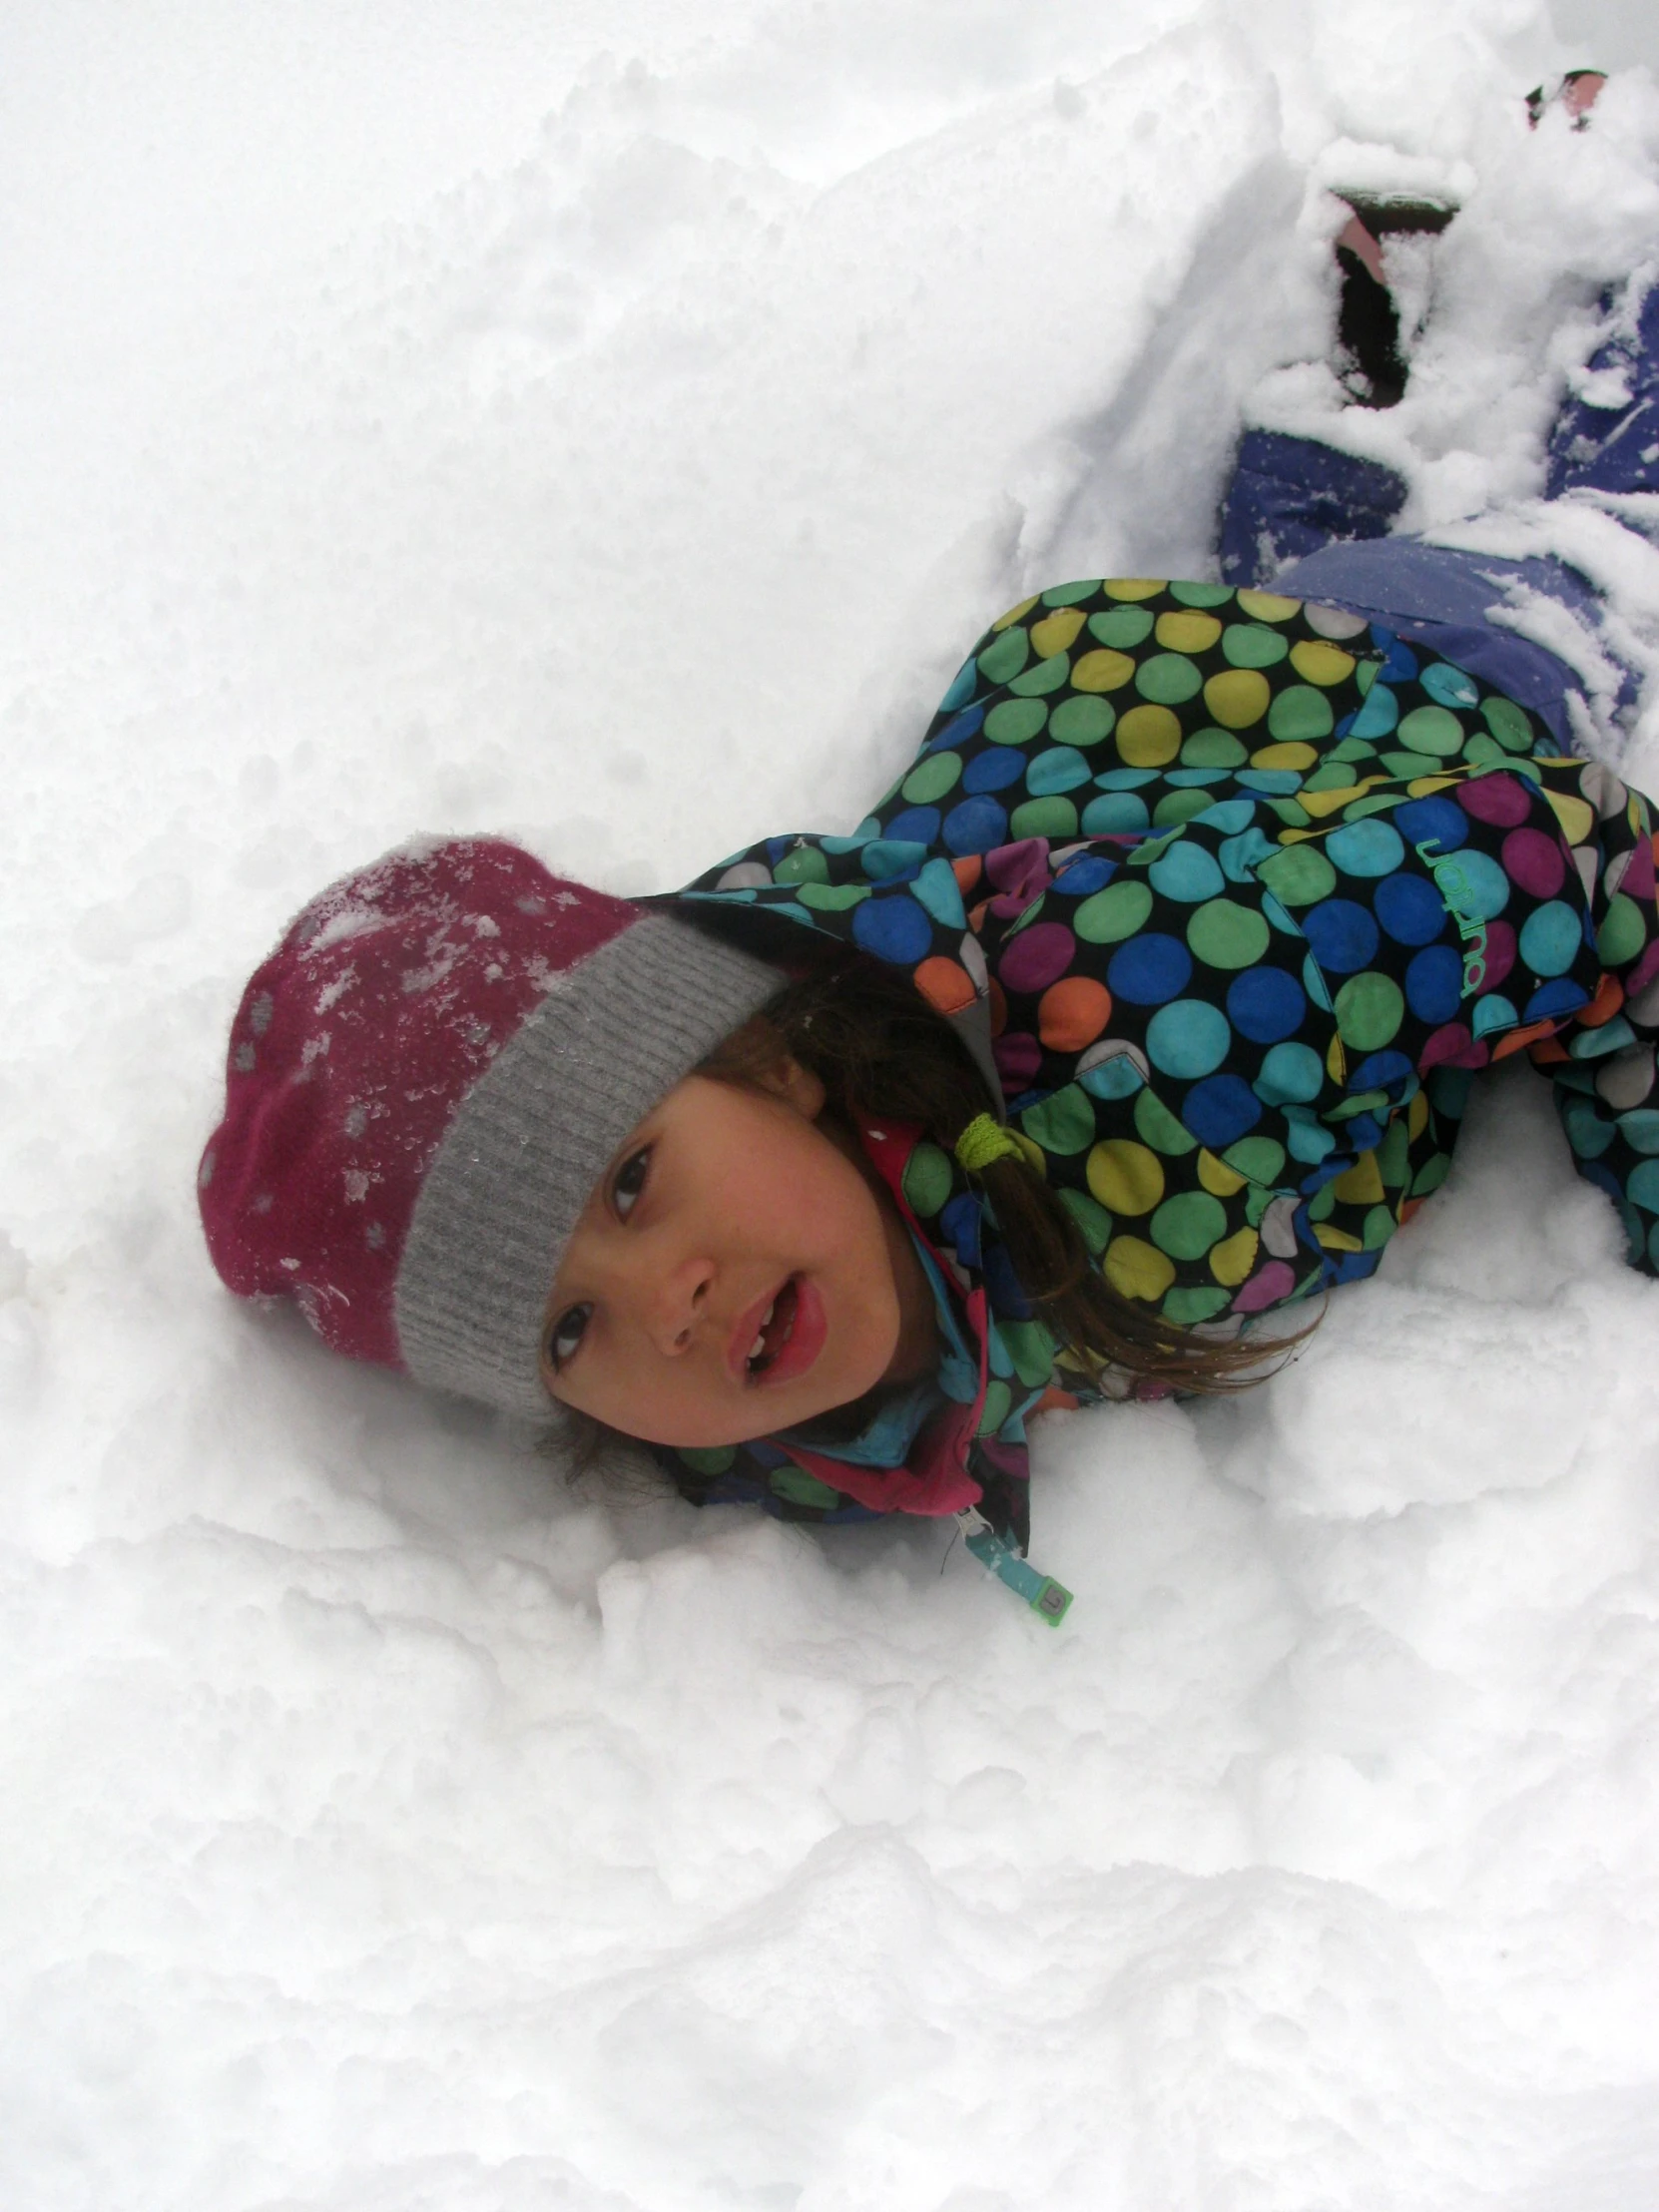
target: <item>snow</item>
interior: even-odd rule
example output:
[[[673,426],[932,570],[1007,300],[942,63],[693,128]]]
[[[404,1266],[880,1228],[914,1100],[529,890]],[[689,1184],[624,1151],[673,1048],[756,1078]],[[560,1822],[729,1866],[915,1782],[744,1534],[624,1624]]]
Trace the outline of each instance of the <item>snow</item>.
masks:
[[[764,830],[849,822],[900,762],[966,640],[1031,583],[1106,569],[1200,574],[1239,414],[1325,428],[1407,470],[1410,525],[1593,563],[1644,694],[1597,742],[1659,789],[1659,577],[1636,510],[1538,504],[1549,416],[1593,347],[1599,294],[1659,242],[1659,95],[1645,7],[1574,10],[1569,48],[1534,0],[705,0],[305,2],[277,13],[149,0],[118,10],[26,0],[10,12],[0,203],[10,333],[0,369],[0,719],[7,773],[0,1130],[0,2194],[28,2212],[1649,2212],[1659,2181],[1659,1291],[1622,1268],[1610,1210],[1572,1175],[1541,1084],[1523,1067],[1478,1090],[1450,1184],[1273,1384],[1238,1401],[1053,1417],[1038,1438],[1034,1556],[1079,1594],[1051,1633],[927,1524],[816,1535],[655,1497],[628,1468],[574,1488],[529,1438],[324,1355],[298,1322],[238,1309],[210,1275],[191,1196],[240,983],[289,915],[339,870],[418,831],[496,829],[621,892],[666,886]],[[1390,417],[1335,414],[1327,249],[1342,181],[1455,192],[1407,401]],[[1590,132],[1524,131],[1516,96],[1555,69],[1618,62]]]

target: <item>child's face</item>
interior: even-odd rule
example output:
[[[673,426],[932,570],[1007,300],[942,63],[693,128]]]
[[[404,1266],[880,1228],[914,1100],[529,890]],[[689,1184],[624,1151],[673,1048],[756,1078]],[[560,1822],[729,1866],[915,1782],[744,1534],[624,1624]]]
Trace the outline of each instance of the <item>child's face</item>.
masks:
[[[693,1075],[679,1084],[629,1137],[590,1198],[567,1248],[547,1309],[542,1368],[553,1396],[615,1428],[648,1441],[704,1447],[734,1444],[797,1424],[859,1396],[878,1382],[920,1375],[933,1355],[932,1297],[896,1209],[851,1137],[823,1120],[824,1086],[792,1060],[784,1060],[763,1089]]]

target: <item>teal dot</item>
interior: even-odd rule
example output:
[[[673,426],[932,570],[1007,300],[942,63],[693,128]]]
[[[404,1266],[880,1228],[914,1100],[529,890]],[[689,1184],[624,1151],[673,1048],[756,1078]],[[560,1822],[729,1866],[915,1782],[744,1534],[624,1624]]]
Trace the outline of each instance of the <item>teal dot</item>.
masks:
[[[1632,1171],[1626,1186],[1628,1197],[1645,1211],[1651,1213],[1659,1212],[1659,1161],[1645,1161]]]
[[[1232,667],[1262,669],[1276,665],[1287,657],[1290,643],[1281,633],[1258,624],[1241,623],[1228,626],[1224,631],[1221,642],[1224,656]]]
[[[1116,650],[1128,651],[1144,642],[1154,627],[1154,616],[1144,606],[1119,606],[1089,617],[1088,629],[1092,638],[1100,644]]]
[[[1193,903],[1214,898],[1223,891],[1225,880],[1220,865],[1211,853],[1201,845],[1182,839],[1170,847],[1148,870],[1151,884],[1160,895],[1183,902]]]
[[[1527,918],[1519,934],[1520,959],[1537,975],[1547,977],[1561,976],[1571,967],[1583,942],[1580,915],[1563,900],[1555,899],[1537,907]]]
[[[1026,789],[1035,799],[1071,791],[1091,780],[1092,771],[1080,752],[1064,746],[1043,752],[1032,759],[1026,773]]]
[[[1325,1066],[1320,1056],[1311,1046],[1287,1041],[1276,1045],[1265,1055],[1260,1073],[1253,1087],[1259,1097],[1268,1105],[1305,1104],[1318,1096],[1325,1082]]]
[[[1158,1009],[1146,1028],[1146,1048],[1150,1059],[1163,1073],[1185,1080],[1194,1080],[1214,1072],[1226,1058],[1231,1042],[1231,1027],[1224,1012],[1203,999],[1178,999]]]
[[[1180,704],[1195,696],[1202,687],[1203,677],[1197,665],[1184,654],[1163,653],[1152,656],[1138,667],[1135,679],[1136,690],[1147,700],[1165,706]]]
[[[1507,997],[1495,991],[1480,997],[1476,1003],[1471,1026],[1473,1035],[1477,1038],[1516,1026],[1519,1020],[1518,1010]]]
[[[1078,695],[1063,702],[1052,710],[1049,719],[1049,733],[1058,742],[1075,747],[1091,747],[1103,741],[1115,727],[1116,711],[1108,701],[1098,696]]]
[[[1465,708],[1474,706],[1479,696],[1479,687],[1475,680],[1462,670],[1448,663],[1434,662],[1422,671],[1419,680],[1423,691],[1436,703],[1449,708]]]
[[[1212,1193],[1201,1191],[1182,1193],[1162,1203],[1151,1216],[1150,1230],[1154,1244],[1173,1259],[1191,1261],[1202,1257],[1227,1234],[1227,1214],[1221,1202]]]
[[[1041,700],[1006,700],[993,707],[985,719],[984,734],[990,742],[1003,745],[1019,745],[1027,742],[1043,729],[1048,717],[1048,709]]]
[[[1368,691],[1364,705],[1351,728],[1351,735],[1362,740],[1374,740],[1390,734],[1396,727],[1399,712],[1397,696],[1387,684],[1377,683]]]
[[[1346,874],[1359,877],[1379,877],[1392,873],[1403,861],[1405,847],[1398,831],[1390,825],[1374,817],[1349,824],[1332,832],[1325,842],[1330,859]]]
[[[1101,836],[1136,832],[1149,827],[1150,815],[1145,801],[1133,792],[1111,792],[1089,803],[1081,816],[1081,828],[1086,835]]]
[[[1618,1115],[1618,1127],[1633,1151],[1643,1155],[1659,1155],[1659,1111],[1651,1108],[1637,1108]]]

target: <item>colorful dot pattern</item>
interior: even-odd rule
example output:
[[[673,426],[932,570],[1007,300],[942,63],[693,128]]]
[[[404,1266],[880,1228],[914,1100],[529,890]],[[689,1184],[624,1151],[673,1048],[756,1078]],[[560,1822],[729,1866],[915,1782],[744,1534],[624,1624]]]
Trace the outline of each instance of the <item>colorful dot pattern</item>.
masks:
[[[1068,1207],[1110,1283],[1178,1324],[1228,1334],[1258,1315],[1373,1271],[1388,1238],[1443,1179],[1472,1071],[1524,1048],[1552,1079],[1577,1166],[1620,1207],[1637,1264],[1659,1271],[1659,1099],[1653,1090],[1659,978],[1653,841],[1647,804],[1602,765],[1565,757],[1524,711],[1471,676],[1351,615],[1268,593],[1146,578],[1063,584],[1019,604],[990,628],[951,684],[912,766],[850,836],[772,837],[708,872],[682,896],[772,911],[907,971],[927,1001],[990,1047],[1013,1126]]]

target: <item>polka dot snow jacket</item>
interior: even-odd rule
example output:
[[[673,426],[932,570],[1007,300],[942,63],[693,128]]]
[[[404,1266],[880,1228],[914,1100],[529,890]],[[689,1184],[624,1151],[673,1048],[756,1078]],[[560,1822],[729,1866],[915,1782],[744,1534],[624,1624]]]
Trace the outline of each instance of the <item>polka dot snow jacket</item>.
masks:
[[[1566,758],[1520,708],[1465,673],[1340,611],[1219,585],[1117,579],[1064,584],[1019,605],[992,626],[949,687],[915,763],[852,834],[774,836],[710,870],[679,896],[783,956],[763,910],[903,969],[995,1075],[1004,1110],[1117,1290],[1183,1325],[1223,1331],[1373,1271],[1388,1238],[1444,1178],[1471,1072],[1522,1048],[1551,1079],[1578,1167],[1621,1207],[1637,1265],[1659,1262],[1659,1098],[1653,1091],[1659,984],[1654,855],[1647,805],[1602,765]],[[677,1480],[697,1499],[756,1497],[792,1517],[840,1518],[891,1508],[949,1512],[972,1500],[1024,1542],[1024,1415],[1064,1374],[960,1172],[937,1148],[889,1139],[870,1149],[915,1229],[970,1299],[967,1376],[941,1371],[955,1427],[898,1469],[852,1468],[786,1442],[673,1457]]]

